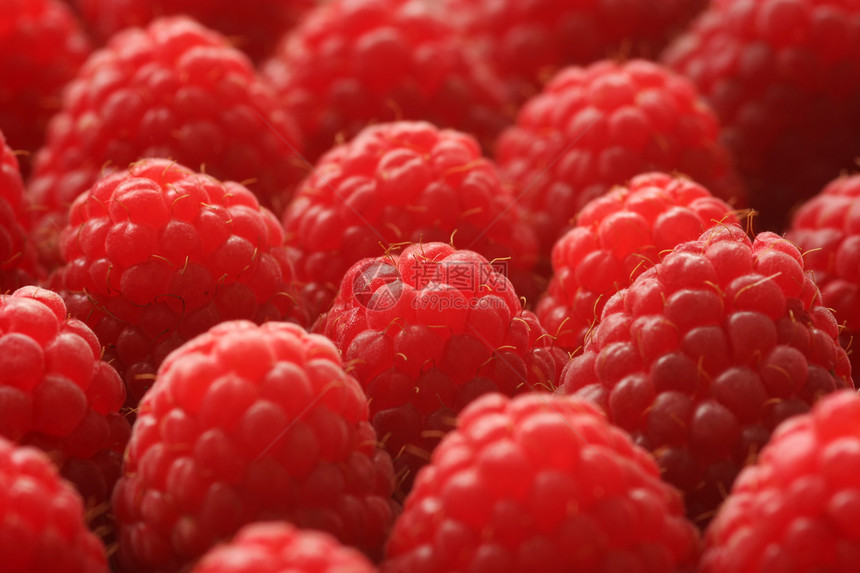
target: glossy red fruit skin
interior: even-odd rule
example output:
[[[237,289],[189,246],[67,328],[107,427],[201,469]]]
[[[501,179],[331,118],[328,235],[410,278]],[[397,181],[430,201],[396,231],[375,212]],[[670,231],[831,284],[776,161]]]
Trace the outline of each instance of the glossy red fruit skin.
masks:
[[[70,211],[69,222],[60,235],[61,250],[65,264],[54,273],[51,281],[63,294],[71,314],[92,327],[105,347],[105,357],[118,369],[128,387],[128,406],[133,408],[153,382],[155,372],[167,354],[186,341],[224,320],[245,319],[260,322],[296,317],[297,308],[290,292],[292,271],[282,229],[274,214],[261,206],[249,190],[236,182],[222,182],[165,159],[150,159],[136,163],[126,170],[105,177],[76,199]]]
[[[860,480],[856,471],[860,446],[860,400],[854,392],[846,390],[823,398],[810,412],[787,421],[778,427],[756,463],[744,469],[706,533],[706,544],[699,570],[705,573],[728,571],[775,571],[788,566],[797,572],[828,571],[853,571],[858,561],[858,533],[860,518],[857,508],[860,503]]]
[[[583,354],[572,359],[563,372],[559,392],[594,399],[607,413],[610,421],[631,433],[636,443],[654,452],[665,479],[684,491],[689,517],[702,524],[710,519],[740,470],[754,459],[778,424],[789,417],[807,411],[819,397],[842,388],[853,388],[849,359],[838,342],[838,326],[832,312],[821,301],[821,296],[796,246],[771,232],[760,233],[753,243],[737,225],[719,225],[705,232],[698,240],[680,244],[659,263],[609,300]]]
[[[35,244],[30,236],[30,223],[29,202],[25,190],[17,157],[7,143],[2,131],[0,131],[0,292],[12,291],[20,287],[36,283],[44,273],[38,262]]]
[[[685,517],[680,493],[662,480],[654,460],[645,450],[633,444],[627,434],[609,423],[590,402],[570,397],[532,393],[510,398],[494,393],[473,401],[459,416],[458,427],[442,440],[428,465],[421,471],[390,536],[382,569],[386,573],[441,573],[447,571],[544,571],[550,573],[574,571],[684,571],[693,567],[699,554],[698,532]]]
[[[376,559],[398,506],[390,499],[394,483],[391,459],[377,447],[377,438],[369,422],[367,400],[358,383],[342,369],[339,353],[327,338],[310,334],[295,324],[274,321],[259,326],[247,321],[230,321],[216,326],[177,349],[164,361],[152,390],[143,398],[126,455],[123,475],[114,491],[113,504],[119,529],[117,563],[123,571],[172,573],[187,567],[218,543],[229,540],[242,526],[261,520],[284,520],[300,527],[325,531]]]

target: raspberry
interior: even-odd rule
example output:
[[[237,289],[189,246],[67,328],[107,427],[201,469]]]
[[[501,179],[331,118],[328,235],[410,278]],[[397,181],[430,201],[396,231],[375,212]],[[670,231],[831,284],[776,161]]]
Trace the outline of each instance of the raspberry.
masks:
[[[91,51],[90,42],[69,6],[59,0],[3,0],[3,16],[0,20],[0,85],[0,127],[13,148],[26,151],[22,156],[22,168],[26,175],[30,168],[29,153],[35,152],[43,143],[48,120],[58,110],[61,90],[72,79]]]
[[[306,138],[306,157],[312,163],[337,142],[350,139],[369,123],[409,119],[424,119],[440,126],[453,128],[474,134],[484,145],[489,145],[500,130],[509,123],[508,93],[485,59],[459,45],[456,28],[427,0],[332,0],[309,12],[304,20],[284,37],[274,56],[262,65],[263,74],[277,89],[287,110],[296,117]]]
[[[444,5],[449,13],[456,14],[458,23],[469,40],[476,43],[489,57],[501,76],[513,84],[521,100],[540,90],[543,83],[562,67],[575,64],[584,65],[605,58],[618,57],[655,57],[673,35],[681,29],[707,4],[707,0],[675,0],[660,2],[637,0],[623,2],[603,1],[576,1],[534,0],[527,2],[515,0],[445,0]]]
[[[70,485],[60,478],[50,461],[38,449],[18,446],[0,437],[0,505],[3,509],[0,525],[0,558],[4,573],[108,573],[105,549],[97,537],[86,528],[83,517],[84,507],[79,495]]]
[[[756,464],[744,469],[706,534],[706,546],[700,568],[703,573],[719,573],[725,571],[795,571],[799,573],[818,571],[855,571],[859,561],[860,511],[860,400],[854,392],[844,391],[824,398],[807,414],[793,418],[777,428],[768,444],[762,451]]]
[[[376,569],[362,554],[350,548],[343,547],[333,538],[325,533],[297,529],[288,523],[258,523],[247,526],[240,530],[230,543],[215,548],[206,554],[190,573],[284,573],[288,571],[299,573],[375,573]]]
[[[541,244],[542,254],[548,257],[554,241],[568,228],[570,219],[589,201],[637,174],[649,171],[679,171],[705,186],[718,197],[739,205],[744,201],[727,150],[717,142],[719,126],[715,115],[703,102],[689,81],[655,64],[639,59],[622,64],[605,61],[586,67],[569,67],[559,72],[540,93],[527,101],[520,110],[516,125],[503,132],[498,141],[496,158],[503,173],[514,185],[523,205],[531,216]]]
[[[300,186],[283,219],[288,241],[299,253],[296,265],[297,279],[305,284],[309,305],[322,311],[328,307],[349,267],[360,259],[383,254],[392,244],[406,242],[453,241],[492,260],[505,259],[518,292],[522,294],[537,294],[532,275],[536,245],[533,231],[521,221],[512,194],[501,184],[493,162],[483,158],[477,142],[469,135],[452,130],[440,130],[428,123],[403,121],[366,128],[350,143],[335,147],[318,162],[313,173]]]
[[[35,282],[43,274],[37,260],[35,247],[29,237],[29,216],[27,212],[27,201],[18,161],[14,153],[7,145],[4,135],[0,130],[0,292],[8,291]]]
[[[160,363],[170,351],[216,324],[229,319],[248,319],[257,322],[288,317],[296,312],[288,291],[292,273],[283,242],[283,229],[272,212],[260,207],[253,194],[239,183],[221,182],[161,158],[134,163],[128,170],[103,177],[89,191],[79,196],[71,207],[69,223],[60,235],[64,264],[53,276],[58,290],[62,290],[71,314],[89,324],[105,347],[105,357],[117,368],[128,386],[128,405],[134,407],[147,389]]]
[[[478,395],[494,390],[509,395],[538,388],[553,389],[568,355],[554,346],[533,313],[523,310],[514,288],[504,274],[476,252],[457,249],[442,243],[408,245],[399,256],[393,253],[383,257],[364,259],[349,268],[331,310],[319,319],[315,328],[336,342],[348,367],[364,388],[370,402],[370,419],[395,463],[401,494],[409,491],[416,471],[423,466],[458,412]]]
[[[855,159],[860,151],[860,7],[855,0],[770,0],[752,3],[745,0],[714,1],[698,21],[663,54],[663,62],[691,79],[717,114],[723,126],[723,140],[738,158],[738,167],[747,182],[751,206],[761,210],[764,229],[782,230],[793,207],[816,193],[843,170],[856,168]]]
[[[677,244],[698,238],[704,230],[718,223],[737,223],[737,219],[727,204],[711,195],[705,188],[689,180],[660,173],[650,173],[634,177],[626,187],[618,187],[591,201],[578,213],[575,227],[566,233],[553,247],[552,256],[553,277],[546,293],[537,306],[536,314],[548,332],[556,334],[556,344],[572,352],[582,347],[587,333],[593,324],[600,316],[607,299],[620,289],[628,287],[636,277],[655,264]]]
[[[831,182],[818,194],[802,205],[796,213],[786,237],[797,244],[803,253],[806,267],[814,273],[815,281],[821,292],[823,305],[834,310],[836,318],[843,325],[839,335],[844,347],[851,350],[848,354],[852,364],[852,371],[857,387],[857,378],[860,374],[860,354],[853,347],[860,339],[860,280],[857,273],[860,250],[860,175],[841,177]]]
[[[257,78],[251,62],[221,36],[182,16],[156,20],[145,29],[131,29],[115,36],[105,48],[92,54],[64,93],[62,111],[51,121],[46,146],[39,151],[29,189],[42,214],[37,229],[46,260],[57,262],[55,235],[64,225],[69,206],[80,193],[87,190],[105,170],[122,170],[142,157],[165,157],[204,171],[222,180],[247,181],[263,205],[279,210],[286,199],[285,192],[301,175],[294,164],[298,138],[292,119],[278,105],[271,89]]]
[[[0,435],[16,442],[41,448],[49,455],[64,477],[73,482],[90,506],[106,502],[119,475],[123,452],[130,432],[128,422],[119,412],[125,397],[125,389],[116,371],[100,358],[101,348],[94,333],[79,320],[67,317],[66,307],[58,293],[28,285],[8,295],[0,295]]]
[[[396,508],[390,497],[393,487],[393,470],[389,456],[376,448],[377,438],[368,420],[368,403],[357,382],[342,369],[340,356],[330,341],[293,324],[272,322],[259,326],[247,321],[232,321],[218,325],[171,353],[159,370],[157,382],[145,396],[127,449],[124,473],[114,492],[113,501],[119,525],[119,563],[129,571],[178,571],[247,524],[263,520],[286,520],[299,526],[322,530],[374,556],[380,550]]]
[[[770,232],[760,233],[753,243],[738,225],[722,225],[706,231],[698,240],[684,243],[608,301],[592,337],[587,340],[584,353],[570,361],[561,376],[559,392],[594,399],[607,413],[610,421],[631,433],[635,442],[653,452],[667,480],[685,492],[689,517],[703,523],[709,519],[741,468],[755,457],[777,425],[791,415],[806,412],[820,395],[842,388],[852,388],[849,360],[837,341],[838,327],[832,312],[821,303],[819,293],[794,244]]]
[[[75,4],[92,29],[103,41],[125,28],[135,26],[141,27],[162,16],[184,14],[227,36],[233,44],[254,59],[258,61],[272,52],[280,35],[293,26],[302,14],[313,6],[317,0],[257,0],[253,2],[239,3],[229,0],[89,0],[74,0]]]
[[[449,571],[506,571],[539,572],[600,571],[678,571],[694,565],[699,550],[696,528],[685,519],[680,494],[660,479],[658,468],[646,451],[634,445],[626,434],[610,424],[590,403],[570,397],[532,394],[512,398],[494,394],[480,398],[460,414],[458,428],[446,436],[435,451],[431,463],[422,470],[389,539],[383,571],[387,573],[433,573]]]

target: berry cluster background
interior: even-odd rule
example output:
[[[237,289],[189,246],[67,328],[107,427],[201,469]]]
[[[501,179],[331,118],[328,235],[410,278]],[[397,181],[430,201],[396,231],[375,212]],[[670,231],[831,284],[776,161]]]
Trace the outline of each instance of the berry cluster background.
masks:
[[[855,0],[263,0],[0,0],[0,570],[4,573],[671,573],[847,573],[860,570],[860,404],[856,337],[860,331],[860,4]]]

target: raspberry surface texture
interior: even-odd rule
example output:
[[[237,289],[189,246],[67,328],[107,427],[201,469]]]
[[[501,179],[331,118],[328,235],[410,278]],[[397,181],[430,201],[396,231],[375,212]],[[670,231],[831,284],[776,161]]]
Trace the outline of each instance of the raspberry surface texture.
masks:
[[[268,522],[249,525],[240,530],[231,542],[217,547],[208,552],[191,573],[375,573],[377,570],[365,556],[356,550],[343,546],[331,536],[321,532],[298,529],[286,522]]]
[[[29,154],[34,153],[43,143],[48,120],[60,107],[60,95],[65,84],[72,80],[91,51],[91,44],[71,8],[62,0],[3,0],[3,16],[0,21],[0,127],[12,148],[26,152],[21,157],[23,170],[28,174],[30,166]]]
[[[109,573],[105,548],[96,536],[87,529],[84,520],[84,505],[76,490],[61,478],[49,459],[39,449],[28,447],[19,447],[0,436],[0,503],[3,509],[3,518],[0,522],[0,559],[4,573]]]
[[[860,175],[840,177],[829,183],[821,192],[804,203],[795,214],[786,237],[797,244],[803,253],[806,267],[813,272],[815,281],[821,292],[823,303],[834,311],[837,321],[841,324],[840,338],[852,364],[852,374],[856,383],[860,368],[856,346],[860,341],[860,277],[857,271],[860,254]]]
[[[621,2],[602,0],[576,0],[572,1],[540,0],[525,2],[518,0],[444,0],[443,4],[470,41],[475,43],[491,60],[500,77],[511,83],[518,101],[539,91],[544,82],[561,68],[571,65],[585,65],[605,58],[656,57],[669,40],[706,6],[708,0],[674,0],[659,2],[636,0]]]
[[[440,126],[458,129],[473,134],[488,147],[499,131],[513,120],[507,90],[481,55],[462,46],[449,16],[438,10],[439,6],[425,0],[331,0],[308,13],[303,21],[285,36],[273,57],[262,65],[263,74],[276,88],[286,109],[295,116],[306,139],[306,158],[312,163],[336,143],[350,139],[367,124],[404,119],[423,119]]]
[[[845,170],[858,168],[855,161],[860,152],[860,4],[853,0],[769,0],[758,2],[742,0],[718,0],[662,55],[663,62],[692,80],[723,124],[723,140],[734,153],[749,190],[751,205],[761,212],[760,228],[780,232],[787,224],[791,210]]]
[[[55,292],[28,285],[8,295],[0,293],[0,435],[17,443],[38,447],[45,451],[65,478],[72,481],[90,507],[107,502],[119,476],[123,452],[130,433],[128,422],[120,412],[125,398],[125,388],[117,372],[101,358],[101,347],[94,333],[79,320],[68,317],[62,298]]]
[[[46,260],[57,262],[56,236],[74,199],[107,172],[125,169],[140,158],[167,157],[221,179],[245,182],[263,204],[280,211],[289,191],[302,175],[296,154],[300,149],[300,137],[290,116],[277,104],[274,92],[257,77],[251,62],[220,35],[183,16],[155,20],[146,29],[134,28],[113,37],[106,47],[93,53],[63,94],[62,109],[51,121],[45,145],[37,154],[29,190],[40,215],[37,231]]]
[[[524,310],[515,290],[503,272],[474,251],[457,250],[445,243],[410,244],[399,254],[361,260],[348,270],[331,310],[318,320],[315,329],[333,340],[343,356],[347,367],[362,385],[370,402],[370,418],[382,442],[395,460],[401,494],[409,491],[417,470],[426,463],[442,435],[451,428],[455,415],[477,396],[492,391],[508,394],[553,389],[568,355],[555,346],[532,312]]]
[[[7,143],[1,130],[0,132],[0,292],[10,291],[22,286],[35,283],[42,276],[41,268],[38,262],[35,246],[29,235],[30,221],[28,210],[28,203],[17,157]]]
[[[553,244],[569,227],[571,218],[589,201],[638,174],[650,171],[680,172],[705,186],[715,195],[739,207],[745,200],[729,154],[718,141],[719,125],[716,116],[704,103],[688,80],[656,64],[642,60],[632,60],[622,64],[604,61],[585,67],[568,67],[558,72],[540,93],[531,98],[520,108],[516,124],[502,132],[496,147],[496,159],[505,177],[511,182],[538,235],[542,254],[548,258]]]
[[[259,326],[243,320],[220,324],[172,353],[161,367],[156,384],[143,399],[126,455],[124,473],[114,492],[113,502],[119,525],[118,562],[123,570],[171,572],[188,567],[217,543],[228,540],[243,526],[257,521],[286,520],[300,527],[325,531],[377,558],[397,507],[391,499],[394,481],[390,457],[377,447],[377,438],[369,422],[367,400],[357,382],[342,369],[340,355],[331,342],[294,324],[273,322]]]
[[[532,229],[522,221],[512,193],[501,183],[494,164],[481,156],[481,150],[475,139],[462,132],[439,129],[428,123],[402,121],[365,128],[352,142],[335,147],[318,161],[313,172],[299,187],[283,218],[288,244],[297,249],[296,277],[302,283],[310,306],[321,311],[327,310],[349,266],[364,258],[383,255],[391,245],[406,242],[452,241],[459,246],[478,252],[489,260],[503,261],[518,293],[530,298],[539,290],[532,271],[536,255],[536,240]]]
[[[558,345],[572,353],[582,348],[588,331],[599,318],[608,299],[619,290],[628,286],[641,274],[657,263],[678,244],[698,238],[704,230],[716,224],[730,224],[739,222],[730,206],[693,181],[661,173],[648,173],[633,178],[626,186],[618,187],[591,201],[577,214],[575,227],[558,240],[552,251],[553,274],[547,292],[537,305],[536,314],[549,333],[554,335]]]
[[[479,398],[460,415],[457,429],[446,436],[433,454],[432,462],[421,471],[391,534],[382,570],[387,573],[439,573],[451,571],[518,572],[621,571],[680,571],[693,568],[698,554],[698,533],[685,516],[680,494],[662,480],[653,459],[587,401],[564,396],[530,394],[511,398],[495,394]]]
[[[236,182],[222,182],[161,158],[138,162],[129,169],[105,177],[75,200],[60,240],[64,265],[52,276],[52,283],[62,292],[71,314],[92,327],[105,347],[105,359],[114,364],[128,386],[128,406],[134,407],[149,386],[160,363],[170,351],[219,322],[242,318],[259,322],[288,318],[297,312],[290,290],[292,272],[282,228],[273,213],[260,206],[252,192]]]
[[[259,0],[241,3],[229,0],[75,0],[74,3],[97,37],[105,41],[122,29],[134,26],[142,27],[159,17],[184,14],[221,33],[235,46],[256,61],[270,55],[281,35],[293,26],[305,12],[315,5],[318,0]]]
[[[583,354],[572,359],[562,374],[559,392],[593,399],[607,412],[610,421],[631,433],[635,442],[654,453],[665,479],[685,492],[688,516],[704,524],[713,514],[741,468],[754,459],[780,421],[806,411],[820,396],[841,388],[853,388],[850,363],[838,340],[838,326],[832,312],[825,306],[796,246],[771,232],[760,233],[752,242],[738,225],[719,225],[705,232],[699,240],[684,243],[608,301]]]
[[[860,510],[860,475],[855,471],[860,465],[860,399],[854,392],[843,391],[824,398],[807,414],[786,421],[776,429],[771,440],[761,453],[757,463],[743,470],[722,507],[707,531],[705,549],[699,571],[704,573],[793,570],[802,573],[817,571],[853,572],[860,561]]]

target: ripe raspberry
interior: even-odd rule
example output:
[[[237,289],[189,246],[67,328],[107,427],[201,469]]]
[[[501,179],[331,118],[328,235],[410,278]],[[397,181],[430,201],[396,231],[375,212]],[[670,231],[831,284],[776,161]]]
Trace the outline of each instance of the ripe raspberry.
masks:
[[[610,424],[590,403],[569,397],[531,394],[511,399],[495,394],[479,398],[460,415],[458,428],[445,437],[434,453],[431,463],[420,472],[413,491],[395,525],[386,550],[388,561],[382,565],[386,573],[438,573],[450,571],[537,572],[604,571],[677,571],[693,565],[699,549],[696,528],[684,518],[680,494],[660,479],[658,468],[646,451],[634,445],[626,434]]]
[[[83,517],[84,506],[77,492],[57,474],[56,469],[41,451],[28,447],[20,447],[0,437],[0,505],[3,519],[0,519],[0,558],[4,573],[107,573],[108,569],[104,546],[86,527]]]
[[[743,204],[743,198],[727,152],[717,141],[719,127],[716,117],[697,95],[692,85],[685,79],[649,62],[634,60],[623,64],[603,61],[584,68],[572,67],[562,70],[548,83],[543,92],[526,102],[520,110],[516,125],[503,132],[498,141],[496,158],[503,173],[514,185],[521,202],[530,214],[541,244],[542,254],[548,257],[554,241],[568,228],[570,219],[590,200],[603,194],[615,184],[622,184],[637,174],[649,171],[679,171],[704,185],[717,196],[734,204]]]
[[[349,267],[361,259],[383,254],[392,244],[406,242],[453,241],[490,259],[506,259],[511,279],[521,295],[537,294],[532,272],[536,246],[533,230],[521,221],[513,196],[500,182],[494,164],[482,157],[478,143],[469,135],[451,130],[440,130],[428,123],[403,121],[366,128],[350,143],[335,147],[318,162],[313,173],[300,186],[283,219],[288,243],[298,250],[296,266],[297,279],[305,284],[309,306],[320,311],[327,309]]]
[[[48,120],[58,110],[61,90],[72,79],[91,51],[90,42],[69,6],[59,0],[3,0],[3,15],[0,19],[0,119],[0,128],[14,149],[29,152],[22,155],[22,167],[25,174],[29,172],[30,163],[28,154],[34,152],[43,144]]]
[[[29,189],[37,206],[42,210],[38,230],[46,259],[56,262],[56,246],[52,241],[63,226],[70,204],[80,193],[88,189],[105,170],[121,170],[142,157],[165,157],[204,171],[222,180],[246,181],[263,204],[280,210],[286,190],[302,175],[294,164],[298,137],[291,118],[280,108],[271,89],[256,77],[252,63],[221,36],[182,16],[157,20],[144,29],[132,29],[115,36],[105,48],[91,55],[64,94],[62,111],[51,121],[46,146],[39,151]]]
[[[320,532],[297,529],[288,523],[256,523],[245,527],[239,531],[230,543],[215,548],[208,552],[190,573],[283,573],[287,572],[304,573],[376,573],[375,569],[365,556],[353,549],[342,546],[330,535]]]
[[[295,324],[272,322],[259,326],[243,320],[222,323],[182,346],[164,361],[152,390],[144,397],[127,451],[124,473],[113,494],[114,507],[119,525],[119,562],[126,570],[170,572],[189,565],[218,542],[229,539],[240,527],[259,520],[287,520],[301,527],[324,530],[372,555],[380,551],[396,508],[390,497],[394,485],[390,457],[376,447],[377,438],[368,420],[368,403],[357,382],[342,369],[340,356],[334,346],[322,336],[308,334]]]
[[[689,77],[715,111],[723,126],[723,139],[738,159],[738,167],[747,181],[752,206],[762,211],[764,228],[782,230],[793,207],[813,195],[844,169],[856,168],[855,160],[860,152],[860,5],[854,0],[770,0],[753,3],[745,0],[716,0],[687,33],[677,40],[662,57],[670,67]]]
[[[586,0],[559,2],[555,0],[534,0],[527,2],[516,0],[445,0],[443,4],[448,12],[456,15],[457,22],[469,40],[476,43],[492,61],[501,76],[515,86],[520,100],[539,92],[543,83],[562,67],[575,64],[584,65],[604,58],[623,57],[652,57],[707,4],[707,0],[675,0],[656,2],[637,0],[622,2]]]
[[[409,491],[416,471],[423,466],[458,412],[480,394],[495,391],[509,395],[538,388],[552,389],[568,356],[553,344],[533,313],[523,310],[514,288],[502,272],[474,251],[458,250],[444,243],[410,244],[401,254],[361,260],[348,270],[331,310],[319,319],[316,329],[335,341],[348,367],[364,388],[370,402],[370,419],[395,463],[402,494]]]
[[[636,277],[655,264],[669,251],[680,243],[698,238],[704,230],[718,223],[730,224],[739,222],[727,204],[711,195],[705,188],[689,180],[660,173],[650,173],[634,177],[626,187],[619,187],[587,203],[577,215],[576,226],[565,234],[553,247],[552,256],[553,277],[547,292],[537,305],[536,314],[548,332],[556,336],[556,344],[572,352],[582,347],[587,333],[600,316],[608,298],[620,289],[628,287]]]
[[[61,251],[66,264],[55,273],[54,281],[58,290],[62,290],[71,314],[89,324],[105,347],[105,356],[119,371],[128,386],[128,405],[134,407],[150,384],[159,365],[170,351],[219,322],[234,319],[265,320],[286,318],[296,311],[288,292],[292,274],[284,245],[283,229],[273,214],[259,205],[253,194],[239,183],[218,181],[165,159],[142,160],[126,170],[103,178],[72,204],[69,223],[61,233]]]
[[[6,292],[34,282],[43,274],[37,260],[35,247],[28,235],[29,217],[23,181],[16,156],[7,144],[2,131],[0,131],[0,292]]]
[[[723,225],[707,230],[698,240],[684,243],[607,302],[601,319],[582,354],[571,361],[562,374],[560,392],[591,398],[603,407],[612,422],[631,433],[636,443],[654,452],[665,479],[686,492],[688,516],[701,523],[710,518],[742,467],[756,456],[776,426],[789,416],[805,412],[820,395],[852,385],[848,358],[837,342],[838,328],[833,313],[821,303],[819,293],[795,245],[770,232],[760,233],[752,243],[738,225]]]
[[[106,502],[119,475],[123,452],[130,432],[128,422],[119,412],[125,398],[125,389],[116,371],[100,358],[101,348],[94,333],[79,320],[69,318],[61,297],[54,292],[36,287],[24,287],[8,295],[0,295],[0,435],[16,442],[41,448],[49,455],[64,477],[73,482],[90,506]]]
[[[424,119],[443,127],[449,127],[472,133],[486,146],[510,120],[508,96],[502,82],[492,73],[485,59],[461,46],[456,30],[438,8],[425,0],[332,0],[309,12],[304,20],[284,37],[274,56],[262,66],[263,73],[277,89],[287,110],[296,117],[306,138],[306,157],[312,163],[337,142],[350,139],[369,123],[406,119]]]
[[[850,349],[849,355],[856,387],[860,370],[860,355],[854,346],[860,342],[860,276],[857,272],[860,250],[860,175],[840,177],[828,184],[821,192],[802,205],[796,213],[786,237],[797,244],[803,253],[806,267],[814,273],[814,279],[821,292],[823,304],[834,311],[837,320],[843,325],[840,336],[844,347]]]
[[[754,465],[744,469],[706,534],[706,547],[700,568],[701,573],[720,573],[726,571],[795,571],[799,573],[818,571],[848,572],[855,571],[860,560],[860,438],[860,400],[854,392],[843,391],[824,398],[808,414],[796,417],[780,425]]]

